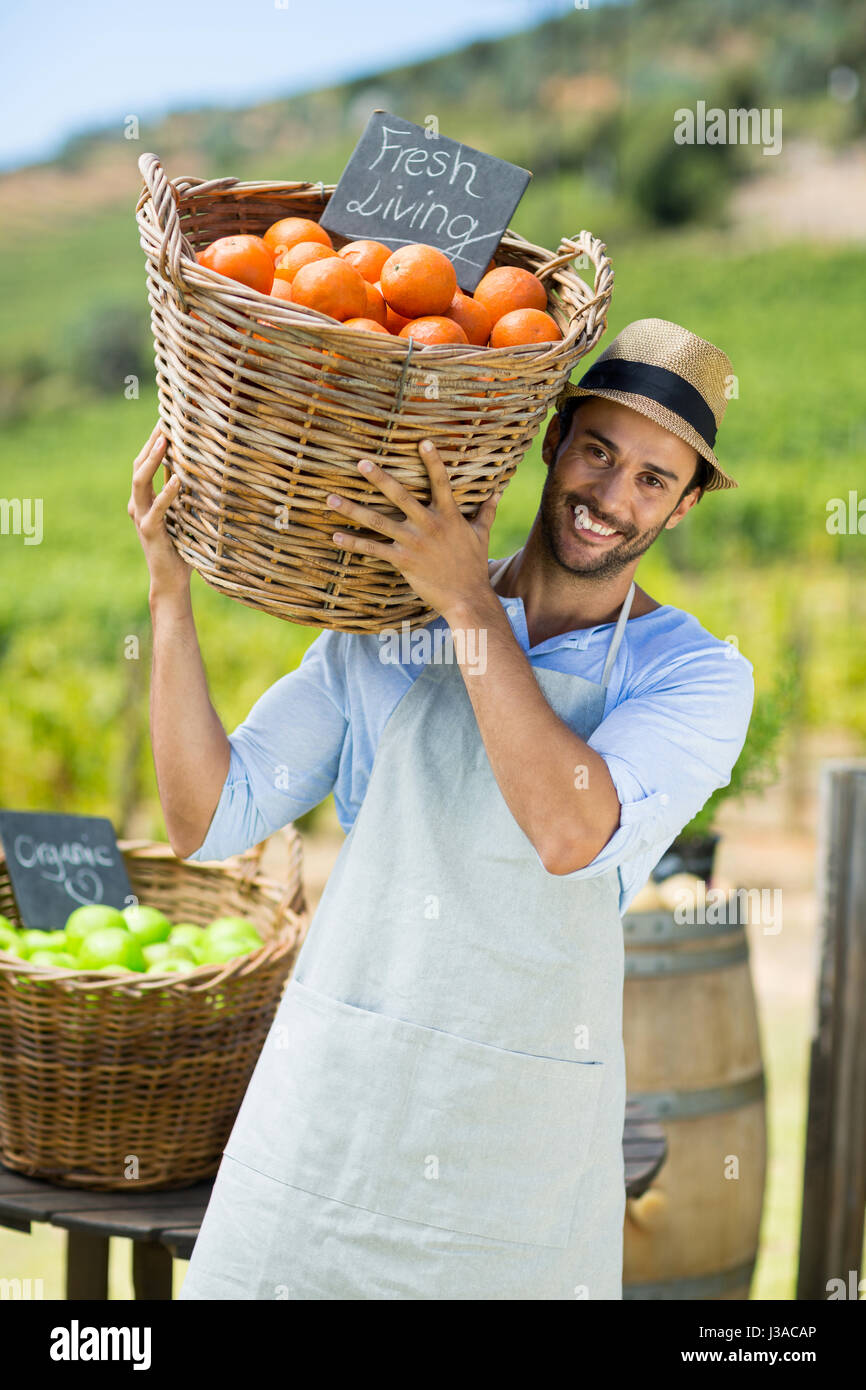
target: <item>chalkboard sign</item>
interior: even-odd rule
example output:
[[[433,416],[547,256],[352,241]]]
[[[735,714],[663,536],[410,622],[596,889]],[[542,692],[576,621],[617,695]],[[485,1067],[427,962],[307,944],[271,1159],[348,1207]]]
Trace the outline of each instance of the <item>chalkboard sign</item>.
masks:
[[[111,822],[107,818],[61,814],[0,810],[0,833],[13,891],[21,921],[25,927],[61,929],[72,911],[85,904],[102,904],[121,909],[135,899]]]
[[[384,111],[374,111],[319,221],[325,229],[353,239],[374,239],[394,248],[419,241],[439,248],[452,260],[460,287],[467,292],[476,288],[531,177],[530,172]]]

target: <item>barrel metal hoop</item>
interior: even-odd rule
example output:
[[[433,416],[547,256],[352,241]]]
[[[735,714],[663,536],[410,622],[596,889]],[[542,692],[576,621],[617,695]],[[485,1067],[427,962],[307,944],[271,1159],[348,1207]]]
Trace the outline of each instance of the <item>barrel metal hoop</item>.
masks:
[[[735,921],[716,923],[678,923],[671,912],[654,911],[650,912],[626,913],[622,919],[624,935],[629,942],[677,941],[705,939],[744,931],[744,923]]]
[[[742,1080],[704,1089],[675,1090],[635,1093],[629,1092],[629,1100],[637,1103],[647,1118],[659,1120],[668,1119],[692,1119],[737,1109],[762,1099],[765,1094],[765,1077],[762,1071]]]
[[[624,966],[625,978],[660,976],[698,973],[720,969],[745,962],[749,957],[748,942],[744,940],[732,948],[705,952],[645,951],[632,952],[626,956]]]
[[[696,1300],[717,1298],[742,1286],[750,1283],[756,1262],[754,1257],[741,1265],[725,1270],[679,1279],[639,1284],[622,1284],[622,1300]]]

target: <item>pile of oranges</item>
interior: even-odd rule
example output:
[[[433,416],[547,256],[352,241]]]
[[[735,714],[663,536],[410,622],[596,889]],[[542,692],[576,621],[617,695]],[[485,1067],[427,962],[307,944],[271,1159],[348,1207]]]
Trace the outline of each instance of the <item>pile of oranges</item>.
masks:
[[[459,289],[453,264],[442,251],[423,243],[411,244],[394,251],[374,240],[356,240],[336,250],[327,231],[312,219],[291,216],[275,223],[261,236],[239,234],[220,238],[196,254],[198,263],[272,297],[317,310],[356,330],[409,338],[417,345],[466,344],[498,348],[559,341],[563,335],[548,309],[547,293],[543,281],[527,270],[513,266],[489,267],[472,295]]]

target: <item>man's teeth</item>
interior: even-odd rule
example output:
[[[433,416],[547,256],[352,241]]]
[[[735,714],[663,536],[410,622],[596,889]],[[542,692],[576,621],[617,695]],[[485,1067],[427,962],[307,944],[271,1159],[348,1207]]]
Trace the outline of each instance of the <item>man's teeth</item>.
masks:
[[[614,529],[602,525],[589,519],[583,519],[583,514],[575,508],[575,516],[576,522],[581,529],[588,529],[602,536],[608,536],[616,533]]]

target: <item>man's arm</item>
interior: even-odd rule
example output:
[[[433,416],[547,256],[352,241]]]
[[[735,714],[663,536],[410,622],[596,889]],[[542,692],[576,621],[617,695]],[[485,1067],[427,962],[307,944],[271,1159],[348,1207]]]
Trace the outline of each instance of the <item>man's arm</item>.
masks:
[[[532,843],[546,869],[554,875],[569,874],[589,864],[611,838],[620,823],[620,801],[604,759],[561,720],[545,699],[529,662],[518,643],[494,590],[489,596],[457,605],[445,616],[455,637],[455,649],[494,776],[514,817]],[[467,660],[467,655],[483,650],[486,643],[484,668]]]
[[[175,548],[165,525],[165,513],[179,490],[175,477],[156,495],[152,481],[164,458],[165,442],[157,425],[133,464],[132,489],[127,509],[136,526],[150,572],[150,607],[153,631],[153,666],[151,690],[151,736],[159,794],[171,847],[180,858],[221,859],[246,849],[320,802],[333,789],[347,725],[343,709],[345,649],[329,632],[316,639],[307,650],[299,668],[278,680],[256,703],[246,720],[228,737],[212,704],[195,628],[190,593],[191,570]]]
[[[494,775],[513,815],[550,872],[564,874],[588,864],[608,841],[619,824],[619,799],[603,760],[558,717],[545,699],[529,663],[515,639],[488,577],[488,540],[498,498],[487,500],[470,523],[459,512],[441,456],[427,440],[419,446],[431,480],[431,505],[425,506],[373,460],[359,460],[358,468],[407,514],[402,524],[339,495],[330,495],[327,502],[340,512],[392,538],[391,545],[335,531],[335,538],[346,548],[387,558],[402,572],[417,594],[444,616],[452,630],[483,632],[487,647],[487,670],[467,677],[466,656],[472,644],[466,641],[461,665]],[[575,772],[579,766],[588,769],[577,790]]]
[[[153,656],[150,705],[151,740],[159,795],[171,847],[178,858],[186,858],[202,844],[220,798],[230,765],[230,744],[224,728],[212,704],[198,642],[189,591],[181,594],[151,594],[150,605],[153,633]]]
[[[346,709],[347,663],[351,639],[346,634],[326,630],[313,640],[297,667],[281,677],[260,695],[241,724],[229,736],[231,765],[205,838],[196,851],[186,856],[198,862],[224,859],[262,841],[270,834],[301,816],[335,790],[349,725]]]
[[[157,495],[152,482],[165,457],[166,442],[158,422],[133,463],[131,493],[126,511],[135,524],[149,570],[150,584],[149,597],[153,634],[153,660],[150,715],[152,743],[158,788],[172,850],[182,858],[203,841],[228,771],[230,751],[226,733],[211,703],[194,624],[190,592],[192,570],[175,548],[165,524],[166,511],[181,490],[175,474]]]
[[[154,669],[151,726],[160,796],[172,846],[178,857],[199,861],[224,859],[257,843],[317,805],[334,789],[348,724],[343,708],[346,635],[327,631],[315,638],[296,668],[278,679],[258,697],[243,722],[227,737],[210,701],[191,615],[166,603],[154,603]]]

